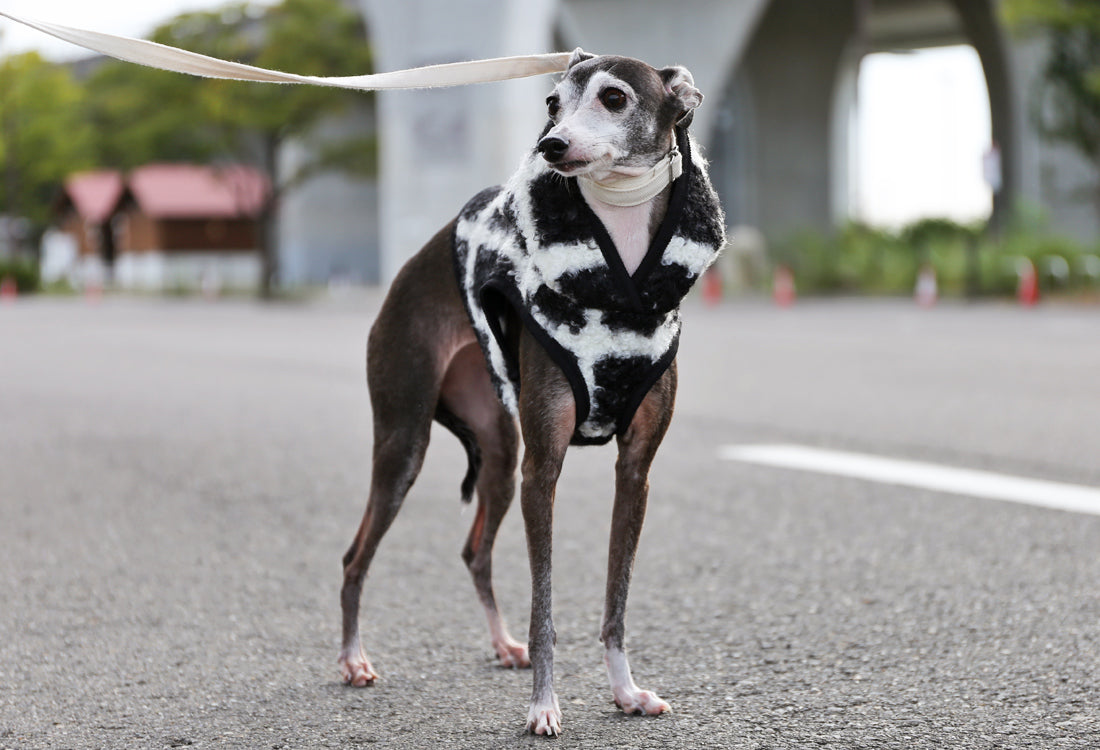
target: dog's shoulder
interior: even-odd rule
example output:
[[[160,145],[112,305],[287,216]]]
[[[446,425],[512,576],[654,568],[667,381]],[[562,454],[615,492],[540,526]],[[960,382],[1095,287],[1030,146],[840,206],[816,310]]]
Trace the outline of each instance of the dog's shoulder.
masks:
[[[463,207],[459,213],[459,218],[468,220],[474,218],[483,212],[504,189],[500,184],[483,189],[467,202]]]
[[[680,228],[681,234],[687,238],[705,246],[720,248],[725,245],[725,218],[720,199],[709,177],[706,161],[699,155],[697,144],[691,138],[691,146],[693,153],[693,164],[688,178],[686,198]]]

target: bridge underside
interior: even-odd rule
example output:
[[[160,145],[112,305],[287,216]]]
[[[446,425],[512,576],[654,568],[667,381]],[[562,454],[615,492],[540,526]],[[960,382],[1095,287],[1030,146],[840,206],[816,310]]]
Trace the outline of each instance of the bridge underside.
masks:
[[[967,43],[975,47],[985,69],[993,124],[991,138],[1002,146],[1004,187],[995,200],[994,215],[998,218],[1017,195],[1015,148],[1016,136],[1003,41],[988,0],[876,0],[872,2],[810,2],[806,0],[773,0],[767,7],[725,91],[711,144],[718,184],[726,200],[732,222],[755,225],[772,237],[804,228],[828,228],[848,216],[848,119],[855,97],[859,60],[868,53]]]
[[[712,164],[712,172],[733,224],[751,224],[775,239],[807,227],[825,231],[847,216],[848,129],[860,58],[871,52],[965,43],[975,47],[985,72],[992,122],[991,140],[999,144],[1004,186],[994,200],[994,219],[1000,221],[1021,201],[1041,206],[1066,233],[1096,237],[1095,216],[1059,197],[1089,175],[1071,153],[1043,145],[1030,123],[1028,98],[1042,57],[1042,43],[1009,37],[997,19],[997,0],[680,0],[676,3],[653,0],[471,0],[458,4],[436,0],[365,0],[380,71],[451,59],[489,57],[571,46],[640,57],[656,65],[686,64],[707,99],[692,125]],[[541,103],[553,82],[544,78],[449,91],[386,93],[379,98],[382,180],[380,204],[383,279],[388,281],[411,253],[481,187],[506,179],[545,121]]]

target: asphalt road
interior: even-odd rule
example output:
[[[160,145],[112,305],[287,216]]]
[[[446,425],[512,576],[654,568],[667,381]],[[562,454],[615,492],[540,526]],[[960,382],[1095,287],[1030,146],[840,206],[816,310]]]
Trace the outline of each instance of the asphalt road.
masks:
[[[379,553],[364,596],[365,640],[383,680],[371,690],[346,689],[337,678],[339,560],[359,521],[369,473],[370,422],[362,369],[363,342],[379,298],[374,295],[293,307],[146,299],[26,300],[0,307],[0,748],[568,747],[573,748],[1096,748],[1100,740],[1100,518],[829,476],[720,461],[719,445],[791,442],[1100,487],[1100,308],[945,305],[920,311],[907,301],[804,302],[787,311],[762,302],[686,309],[677,418],[654,467],[650,509],[628,615],[628,642],[637,681],[671,702],[675,713],[654,719],[621,716],[610,700],[598,645],[614,448],[577,449],[570,454],[558,493],[555,556],[558,687],[566,733],[553,741],[522,734],[531,675],[495,668],[476,598],[458,554],[473,513],[457,499],[464,463],[456,440],[438,431],[421,478]],[[529,586],[518,504],[505,522],[496,557],[497,591],[516,635],[525,633]]]

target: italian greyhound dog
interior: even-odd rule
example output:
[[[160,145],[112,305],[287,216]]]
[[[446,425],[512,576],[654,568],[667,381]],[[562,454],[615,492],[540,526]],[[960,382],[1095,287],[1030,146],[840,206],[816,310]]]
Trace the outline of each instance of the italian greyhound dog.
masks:
[[[503,667],[533,667],[533,691],[526,725],[531,734],[558,735],[563,720],[553,684],[554,629],[551,606],[551,544],[555,488],[568,446],[617,441],[618,451],[602,638],[613,699],[624,712],[656,715],[670,710],[668,702],[635,684],[624,650],[624,618],[629,584],[647,502],[649,468],[672,417],[677,378],[674,360],[680,325],[679,302],[724,244],[724,220],[701,159],[694,158],[687,126],[703,98],[682,66],[656,69],[634,58],[592,55],[577,49],[547,101],[549,120],[536,145],[507,184],[481,192],[399,271],[367,340],[367,369],[374,430],[373,466],[366,512],[344,562],[342,595],[343,641],[339,662],[345,682],[354,686],[371,686],[378,678],[362,647],[358,626],[361,589],[371,560],[421,468],[433,419],[450,429],[465,445],[469,466],[461,487],[465,502],[477,491],[477,511],[462,553],[488,621],[493,648]],[[511,637],[496,602],[491,576],[493,542],[514,494],[520,435],[524,446],[520,495],[533,583],[528,645]]]

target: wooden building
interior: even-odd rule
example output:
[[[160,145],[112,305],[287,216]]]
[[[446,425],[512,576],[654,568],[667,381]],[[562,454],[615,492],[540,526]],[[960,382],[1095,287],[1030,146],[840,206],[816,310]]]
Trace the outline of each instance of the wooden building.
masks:
[[[116,172],[95,172],[75,175],[65,182],[63,195],[58,202],[59,228],[74,239],[82,266],[99,266],[119,287],[156,289],[197,287],[211,283],[238,288],[256,287],[260,277],[260,216],[269,192],[267,180],[256,170],[242,165],[210,166],[183,164],[152,164],[137,168],[124,177]]]
[[[71,175],[65,182],[62,193],[54,206],[57,217],[56,227],[70,237],[80,258],[100,258],[107,266],[113,265],[116,249],[110,220],[124,190],[122,174],[111,169]]]

